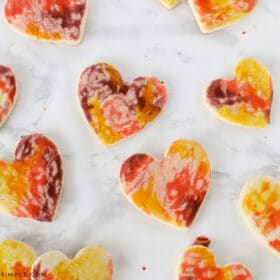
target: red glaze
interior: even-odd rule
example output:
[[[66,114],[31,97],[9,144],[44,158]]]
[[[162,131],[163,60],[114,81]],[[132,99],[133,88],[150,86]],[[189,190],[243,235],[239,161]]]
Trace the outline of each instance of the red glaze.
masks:
[[[14,75],[10,68],[0,65],[0,127],[6,120],[10,114],[14,107],[16,100],[16,80]]]

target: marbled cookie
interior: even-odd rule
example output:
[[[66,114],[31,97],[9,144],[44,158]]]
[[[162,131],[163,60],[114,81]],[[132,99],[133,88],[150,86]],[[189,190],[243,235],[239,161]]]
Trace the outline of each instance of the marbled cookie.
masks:
[[[229,123],[247,127],[262,128],[266,126],[270,123],[270,117],[273,95],[273,89],[272,80],[268,70],[257,61],[251,58],[248,58],[240,61],[235,70],[233,79],[228,81],[227,80],[219,79],[215,80],[207,87],[205,95],[205,103],[208,109],[219,118]]]
[[[167,100],[167,94],[163,83],[156,78],[152,77],[141,77],[137,78],[130,84],[125,83],[122,79],[120,73],[111,65],[104,63],[100,63],[86,68],[82,74],[80,79],[78,91],[78,96],[81,107],[86,119],[95,133],[96,133],[102,143],[106,146],[111,145],[129,136],[138,132],[144,128],[156,118],[162,110]]]
[[[0,65],[0,127],[4,124],[9,116],[13,110],[16,102],[17,96],[17,89],[16,80],[14,75],[11,69],[5,66]]]
[[[55,144],[45,136],[39,134],[35,134],[24,137],[17,146],[15,153],[15,160],[11,164],[0,160],[0,210],[5,213],[24,218],[30,218],[41,221],[46,221],[50,222],[54,219],[59,202],[62,190],[62,183],[63,175],[62,160]]]
[[[239,20],[251,13],[256,5],[256,0],[195,0],[188,0],[194,13],[200,28],[203,33],[207,33],[212,32],[218,30]]]
[[[271,177],[263,176],[254,178],[245,184],[240,195],[240,205],[242,214],[246,223],[264,245],[270,249],[279,256],[280,254],[280,182]]]
[[[32,250],[28,246],[21,242],[13,240],[5,240],[0,243],[0,279],[19,280],[31,280],[31,268],[35,260],[35,256]]]
[[[78,45],[82,39],[86,21],[87,7],[87,0],[36,0],[32,1],[28,0],[7,0],[4,7],[4,18],[8,25],[14,30],[29,37],[40,40],[42,40],[73,45]]]
[[[173,8],[182,2],[184,0],[160,0],[167,8],[171,9]]]
[[[211,251],[206,247],[194,245],[187,249],[183,254],[178,264],[176,272],[176,280],[188,280],[186,279],[195,280],[253,280],[253,277],[250,271],[244,265],[240,264],[232,264],[221,267],[217,266],[215,257]]]
[[[169,148],[163,160],[159,161],[146,154],[136,154],[130,157],[122,164],[120,172],[120,181],[124,194],[133,205],[144,213],[170,225],[186,230],[190,227],[200,208],[207,193],[211,175],[210,165],[207,154],[201,145],[193,141],[187,140],[176,140]]]
[[[32,280],[111,280],[113,273],[113,265],[112,258],[109,253],[102,248],[98,247],[88,247],[83,249],[71,260],[66,257],[62,252],[58,251],[51,251],[44,254],[37,259],[33,265],[32,270]]]

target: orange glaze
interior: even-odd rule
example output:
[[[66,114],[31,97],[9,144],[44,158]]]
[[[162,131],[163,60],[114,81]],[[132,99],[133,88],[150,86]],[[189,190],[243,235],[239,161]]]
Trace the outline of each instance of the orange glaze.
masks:
[[[252,11],[256,5],[256,0],[233,0],[235,1],[229,0],[191,0],[199,16],[199,20],[200,20],[202,24],[204,29],[211,31],[220,28],[233,22],[240,19]]]
[[[235,7],[240,11],[245,12],[249,12],[254,8],[256,4],[256,0],[236,0],[232,1],[226,0],[195,0],[195,4],[199,7],[200,12],[202,15],[206,15],[213,12],[220,12],[219,16],[221,20],[224,13],[220,11],[222,11],[226,12]],[[235,2],[232,4],[230,3]]]
[[[228,265],[224,267],[217,267],[215,257],[209,249],[202,246],[193,246],[185,251],[179,264],[177,274],[177,280],[195,279],[204,280],[253,280],[253,276],[247,268],[241,264]]]

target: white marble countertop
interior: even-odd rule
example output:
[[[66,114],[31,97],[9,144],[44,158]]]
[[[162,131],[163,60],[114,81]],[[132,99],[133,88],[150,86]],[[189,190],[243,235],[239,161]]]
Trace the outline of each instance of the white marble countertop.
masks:
[[[279,280],[280,269],[279,260],[256,240],[242,221],[238,206],[239,192],[243,183],[255,175],[266,174],[275,176],[280,180],[280,113],[279,91],[280,87],[280,6],[277,0],[261,0],[252,15],[223,31],[203,36],[198,29],[187,2],[170,12],[156,0],[90,0],[89,18],[84,41],[79,47],[58,46],[29,40],[14,33],[0,20],[0,64],[11,66],[17,77],[20,88],[18,103],[12,115],[0,132],[0,159],[12,160],[15,147],[22,135],[40,132],[49,136],[58,146],[64,157],[65,179],[63,196],[56,220],[51,225],[0,215],[0,239],[20,239],[34,248],[38,255],[51,249],[60,249],[72,257],[82,246],[100,244],[113,254],[115,268],[114,280],[164,280],[173,279],[177,260],[186,247],[199,235],[206,235],[214,242],[211,246],[220,264],[231,262],[242,262],[250,268],[257,280]],[[160,159],[171,142],[178,138],[196,139],[208,150],[214,173],[210,191],[201,212],[188,233],[183,233],[146,217],[134,209],[122,194],[118,182],[119,165],[130,155],[137,152],[146,152]],[[104,149],[85,123],[76,99],[78,77],[86,66],[101,61],[111,63],[120,70],[128,81],[139,75],[154,75],[163,80],[168,88],[169,101],[162,115],[144,131],[109,149]],[[272,123],[268,128],[261,130],[244,129],[226,124],[216,119],[206,111],[202,102],[203,87],[212,79],[221,77],[231,78],[234,66],[242,57],[254,56],[269,68],[274,79],[275,95],[272,112]],[[4,0],[0,0],[0,8],[3,8]]]

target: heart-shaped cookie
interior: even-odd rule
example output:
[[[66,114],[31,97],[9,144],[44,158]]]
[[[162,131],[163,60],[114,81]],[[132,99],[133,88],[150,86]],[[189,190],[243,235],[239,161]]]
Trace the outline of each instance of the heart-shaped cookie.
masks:
[[[176,280],[253,280],[253,277],[249,270],[242,264],[232,264],[221,267],[217,266],[215,257],[211,251],[207,248],[202,246],[192,246],[185,251],[178,264],[176,272]]]
[[[36,134],[24,137],[17,146],[15,153],[15,159],[11,164],[0,160],[0,207],[1,211],[19,217],[26,218],[30,218],[41,221],[53,221],[59,203],[62,190],[62,180],[63,176],[62,161],[58,150],[53,142],[43,135]]]
[[[208,109],[219,118],[229,123],[247,127],[262,128],[266,126],[270,123],[270,117],[273,95],[272,79],[267,69],[258,62],[250,57],[241,61],[236,67],[233,80],[228,81],[220,79],[213,81],[207,88],[205,95],[205,103]]]
[[[82,39],[86,21],[87,9],[87,0],[37,0],[33,1],[27,0],[7,0],[4,7],[4,18],[8,25],[15,31],[32,38],[42,40],[73,45],[78,45]]]
[[[207,193],[211,174],[210,165],[207,154],[203,148],[198,143],[188,140],[176,140],[170,147],[163,160],[159,161],[146,154],[136,154],[127,159],[123,164],[120,171],[120,181],[125,195],[131,203],[144,213],[170,225],[174,226],[180,229],[188,229],[191,225]]]
[[[256,5],[257,0],[188,0],[194,13],[200,28],[203,33],[207,33],[215,31],[223,28],[243,18],[252,12]]]
[[[10,68],[0,65],[0,127],[3,125],[13,110],[16,102],[17,96],[17,89],[15,76]]]
[[[261,176],[254,178],[244,185],[240,195],[240,205],[242,214],[246,223],[249,227],[261,240],[264,244],[279,256],[280,252],[280,182],[271,177]]]
[[[32,250],[28,246],[21,242],[13,240],[5,240],[0,243],[0,279],[21,280],[31,280],[31,268],[35,260],[35,256]]]
[[[184,0],[160,0],[162,3],[163,4],[168,8],[171,9],[173,8],[182,2]]]
[[[162,110],[166,102],[167,98],[166,90],[162,82],[153,77],[149,78],[143,77],[136,78],[131,84],[124,83],[120,74],[115,68],[108,64],[104,63],[100,63],[89,67],[82,73],[80,80],[78,92],[79,101],[85,116],[90,125],[101,141],[106,146],[111,145],[141,130],[156,118]]]
[[[83,249],[76,255],[74,259],[70,260],[63,253],[59,251],[51,251],[44,254],[37,259],[32,267],[32,280],[111,280],[113,273],[113,265],[112,258],[109,253],[102,248],[98,247],[88,247]]]

